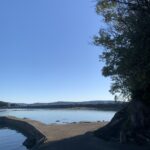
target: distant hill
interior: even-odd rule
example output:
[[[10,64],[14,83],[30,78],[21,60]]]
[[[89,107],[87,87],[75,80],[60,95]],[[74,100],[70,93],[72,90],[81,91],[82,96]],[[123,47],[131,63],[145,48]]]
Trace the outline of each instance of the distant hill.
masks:
[[[0,101],[0,108],[7,107],[8,107],[8,103],[6,102]]]
[[[77,102],[69,102],[61,101],[49,103],[35,103],[31,104],[19,103],[12,103],[0,102],[0,108],[4,107],[7,108],[5,107],[12,108],[56,108],[54,109],[59,108],[94,108],[104,110],[117,110],[121,108],[125,105],[127,104],[123,102],[120,102],[122,101],[117,102],[110,100],[105,101],[99,100],[97,100],[93,101],[95,100],[91,101]]]
[[[61,101],[49,103],[39,103],[27,104],[30,106],[41,106],[50,105],[48,106],[57,105],[82,105],[89,104],[93,105],[94,103],[94,105],[101,104],[113,104],[117,102],[111,100],[103,101],[105,100],[101,101],[103,100],[98,100],[96,101],[91,101],[77,102],[69,102]]]
[[[25,104],[18,104],[17,103],[18,107],[25,108],[94,108],[106,110],[117,110],[121,108],[125,105],[127,104],[123,102],[117,102],[109,100],[108,101],[104,101],[96,100],[98,101],[93,101],[77,102],[67,102],[61,101],[49,103],[41,103]]]

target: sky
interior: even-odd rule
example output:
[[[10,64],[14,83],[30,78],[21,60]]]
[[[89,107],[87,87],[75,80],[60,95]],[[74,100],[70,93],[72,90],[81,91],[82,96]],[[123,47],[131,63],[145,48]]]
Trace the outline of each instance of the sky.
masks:
[[[111,82],[109,78],[104,78],[101,74],[103,63],[99,61],[99,55],[102,51],[102,47],[97,47],[92,44],[92,37],[97,34],[101,26],[103,26],[102,19],[95,12],[95,1],[89,0],[65,0],[61,1],[51,0],[1,0],[0,3],[0,100],[12,102],[26,103],[43,102],[66,101],[77,101],[100,100],[110,100],[114,98],[109,92]]]

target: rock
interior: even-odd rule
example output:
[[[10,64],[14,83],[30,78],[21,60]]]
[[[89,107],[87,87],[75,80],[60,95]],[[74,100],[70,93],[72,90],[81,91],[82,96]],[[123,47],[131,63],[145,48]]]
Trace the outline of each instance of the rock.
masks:
[[[36,139],[34,138],[28,138],[24,141],[23,145],[25,146],[29,149],[33,148],[36,144]]]

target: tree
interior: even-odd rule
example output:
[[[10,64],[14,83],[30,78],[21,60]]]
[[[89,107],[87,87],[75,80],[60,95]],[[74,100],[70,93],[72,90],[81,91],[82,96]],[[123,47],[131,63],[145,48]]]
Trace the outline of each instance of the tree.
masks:
[[[5,107],[9,106],[8,105],[8,103],[0,101],[0,108]]]
[[[99,35],[94,37],[94,44],[98,46],[100,45],[104,47],[104,51],[100,56],[101,60],[105,60],[105,65],[102,70],[103,76],[110,76],[113,82],[111,87],[111,91],[113,94],[118,93],[122,94],[126,98],[128,98],[130,102],[128,106],[116,114],[112,120],[107,126],[99,130],[95,133],[99,136],[105,136],[105,133],[110,133],[112,132],[106,132],[114,129],[112,128],[119,128],[118,132],[112,133],[112,138],[113,137],[120,139],[120,141],[137,141],[141,141],[145,142],[150,141],[150,76],[150,0],[98,0],[96,7],[96,11],[99,15],[103,16],[106,26],[99,31]]]

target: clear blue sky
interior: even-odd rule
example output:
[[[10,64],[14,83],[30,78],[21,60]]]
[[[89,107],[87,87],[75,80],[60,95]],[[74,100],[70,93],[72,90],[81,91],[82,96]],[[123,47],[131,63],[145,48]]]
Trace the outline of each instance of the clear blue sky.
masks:
[[[113,96],[108,91],[111,83],[109,79],[102,77],[101,73],[102,63],[100,63],[98,57],[102,49],[91,44],[93,35],[97,34],[99,29],[102,25],[101,19],[95,12],[95,3],[91,0],[65,0],[61,1],[51,0],[1,0],[0,3],[0,100],[15,102],[24,102],[28,103],[37,102],[68,101],[103,100],[113,99]]]

